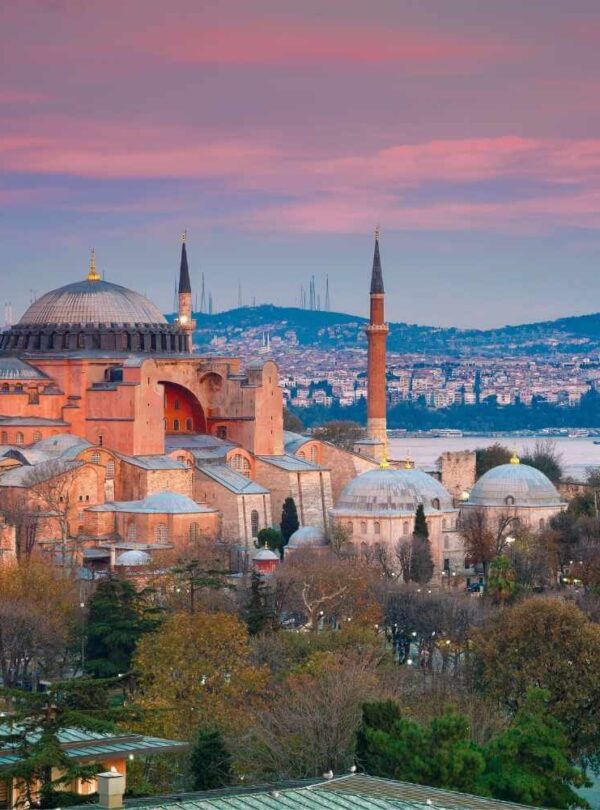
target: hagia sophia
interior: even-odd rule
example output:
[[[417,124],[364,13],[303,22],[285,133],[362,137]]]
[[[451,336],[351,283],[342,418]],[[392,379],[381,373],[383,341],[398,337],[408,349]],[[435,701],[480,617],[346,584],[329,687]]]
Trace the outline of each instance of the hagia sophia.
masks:
[[[447,572],[466,574],[468,567],[459,530],[459,516],[477,507],[492,517],[502,513],[537,530],[565,506],[553,484],[540,472],[513,459],[476,480],[474,453],[443,453],[435,475],[415,468],[411,461],[388,461],[386,419],[386,336],[383,276],[377,232],[371,274],[368,338],[368,420],[366,437],[348,451],[318,439],[284,431],[282,394],[275,362],[263,356],[243,367],[239,359],[197,355],[193,351],[192,289],[185,238],[181,246],[178,316],[172,323],[143,295],[100,278],[93,251],[86,278],[41,295],[14,325],[0,335],[0,556],[55,551],[66,538],[77,540],[78,565],[92,573],[118,566],[134,570],[163,550],[188,551],[200,543],[215,543],[227,549],[232,570],[241,570],[253,559],[266,571],[274,557],[257,548],[256,539],[261,528],[278,526],[285,498],[293,497],[301,526],[291,538],[285,554],[301,548],[326,548],[333,525],[341,526],[356,553],[382,545],[395,546],[412,535],[417,505],[424,505],[437,581]]]

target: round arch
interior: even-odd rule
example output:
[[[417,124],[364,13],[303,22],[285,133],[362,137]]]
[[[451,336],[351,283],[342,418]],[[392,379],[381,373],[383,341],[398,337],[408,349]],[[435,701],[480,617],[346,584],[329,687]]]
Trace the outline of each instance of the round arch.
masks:
[[[179,384],[167,381],[160,381],[164,389],[164,410],[165,432],[169,434],[186,433],[206,433],[206,421],[204,411],[198,399],[190,390]]]

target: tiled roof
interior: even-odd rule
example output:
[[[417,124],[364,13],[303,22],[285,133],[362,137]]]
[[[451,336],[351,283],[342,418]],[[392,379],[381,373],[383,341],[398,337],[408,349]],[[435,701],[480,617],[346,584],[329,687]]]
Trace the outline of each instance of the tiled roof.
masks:
[[[83,462],[68,462],[62,459],[49,459],[33,466],[25,466],[12,469],[0,476],[0,487],[29,487],[51,479],[57,476],[74,470],[81,466]]]
[[[267,494],[269,491],[258,483],[233,470],[227,464],[208,464],[203,466],[198,467],[199,471],[221,484],[231,491],[240,494]]]
[[[0,379],[7,380],[44,379],[48,379],[46,375],[37,369],[17,357],[7,356],[0,356]]]

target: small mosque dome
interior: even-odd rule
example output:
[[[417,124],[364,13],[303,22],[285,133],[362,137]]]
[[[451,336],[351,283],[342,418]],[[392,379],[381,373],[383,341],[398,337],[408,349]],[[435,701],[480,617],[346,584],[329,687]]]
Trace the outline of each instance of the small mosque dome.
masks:
[[[286,548],[289,549],[295,549],[307,547],[320,547],[325,546],[327,542],[325,534],[321,528],[313,526],[301,526],[291,535]]]
[[[150,555],[143,551],[139,550],[128,550],[119,555],[116,559],[115,564],[118,566],[126,566],[131,567],[148,565],[150,563],[151,559]]]
[[[19,325],[74,324],[87,324],[91,325],[116,323],[121,324],[166,324],[166,320],[156,306],[143,295],[118,285],[101,280],[91,280],[88,276],[86,280],[70,284],[46,293],[31,304],[19,321]]]
[[[452,498],[440,482],[423,471],[413,468],[407,469],[379,468],[364,473],[351,480],[342,491],[333,513],[356,514],[372,513],[377,514],[414,514],[418,505],[422,504],[426,514],[453,510]]]
[[[500,465],[489,470],[477,482],[471,491],[467,504],[471,506],[557,507],[562,505],[559,493],[548,477],[539,470],[531,466],[522,464],[514,457],[512,463]]]
[[[275,561],[279,562],[281,558],[278,554],[273,551],[266,546],[259,549],[252,557],[253,561]]]

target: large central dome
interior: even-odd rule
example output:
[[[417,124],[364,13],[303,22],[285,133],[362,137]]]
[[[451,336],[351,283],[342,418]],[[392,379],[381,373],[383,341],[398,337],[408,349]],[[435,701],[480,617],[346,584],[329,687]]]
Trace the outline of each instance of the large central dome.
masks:
[[[101,280],[85,280],[80,282],[70,284],[44,294],[30,306],[19,321],[19,325],[72,324],[165,324],[166,320],[155,305],[142,295],[124,287]]]

